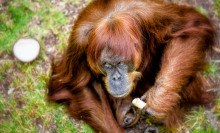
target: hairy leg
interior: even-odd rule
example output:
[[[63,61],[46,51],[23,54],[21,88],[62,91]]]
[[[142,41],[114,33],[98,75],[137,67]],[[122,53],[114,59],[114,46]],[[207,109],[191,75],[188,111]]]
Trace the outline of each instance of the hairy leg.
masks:
[[[56,101],[56,98],[63,99],[67,99],[64,102],[66,106],[70,113],[74,118],[83,120],[84,121],[90,125],[94,130],[98,132],[109,133],[117,132],[118,133],[122,133],[124,132],[121,126],[118,124],[113,115],[105,93],[104,93],[103,89],[99,83],[95,83],[90,87],[92,88],[86,87],[81,88],[79,89],[81,90],[76,93],[70,93],[69,90],[64,90],[60,92],[53,96],[51,100]]]
[[[188,104],[206,104],[211,102],[216,96],[214,93],[215,92],[209,91],[211,92],[206,92],[204,89],[204,83],[202,79],[203,78],[201,74],[197,74],[196,76],[192,77],[190,83],[185,87],[184,87],[182,92],[181,93],[182,98],[182,102]]]

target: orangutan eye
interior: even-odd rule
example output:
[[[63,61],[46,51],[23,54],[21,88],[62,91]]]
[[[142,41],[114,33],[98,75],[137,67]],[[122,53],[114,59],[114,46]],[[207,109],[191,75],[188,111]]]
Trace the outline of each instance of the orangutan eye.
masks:
[[[127,64],[124,62],[119,62],[117,65],[117,67],[121,69],[125,69],[126,68],[127,70]]]
[[[107,69],[112,69],[114,67],[109,63],[104,63],[104,65],[103,66]]]
[[[118,65],[121,66],[125,64],[124,62],[119,62]]]

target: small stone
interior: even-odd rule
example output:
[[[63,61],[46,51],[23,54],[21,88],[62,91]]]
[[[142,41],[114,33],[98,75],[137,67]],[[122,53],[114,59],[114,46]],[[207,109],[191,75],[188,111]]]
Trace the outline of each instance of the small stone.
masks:
[[[14,88],[9,88],[8,93],[8,95],[12,94],[14,90]]]

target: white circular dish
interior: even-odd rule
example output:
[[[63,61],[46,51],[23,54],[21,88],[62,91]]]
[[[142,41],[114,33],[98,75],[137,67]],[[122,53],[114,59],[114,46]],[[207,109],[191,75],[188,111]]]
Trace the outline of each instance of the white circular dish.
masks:
[[[13,50],[14,56],[19,60],[23,62],[30,62],[36,59],[38,56],[40,52],[40,45],[39,43],[36,39],[32,38],[22,38],[18,40],[17,40],[14,45]]]

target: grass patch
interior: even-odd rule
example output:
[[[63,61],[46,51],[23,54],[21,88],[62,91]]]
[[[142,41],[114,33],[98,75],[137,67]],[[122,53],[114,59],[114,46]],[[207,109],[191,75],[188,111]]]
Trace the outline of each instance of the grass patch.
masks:
[[[0,73],[0,82],[3,81],[4,78],[3,77],[2,73]]]
[[[85,123],[84,123],[83,127],[83,131],[81,132],[86,133],[95,133],[95,131],[93,131],[89,125]]]
[[[218,16],[219,18],[220,14],[220,0],[214,0],[213,9],[213,10],[217,17]]]
[[[13,66],[13,61],[9,60],[5,60],[4,62],[0,63],[0,82],[4,80],[4,78],[3,74],[8,74],[9,69],[12,69],[14,65]]]
[[[45,115],[52,111],[48,106],[45,99],[44,92],[46,85],[45,73],[44,78],[38,78],[41,80],[36,80],[37,76],[34,76],[34,72],[38,62],[37,61],[30,63],[22,64],[16,61],[16,65],[24,75],[24,77],[19,77],[22,75],[14,75],[15,79],[11,85],[16,88],[16,91],[19,91],[22,96],[20,99],[16,99],[16,94],[11,94],[9,101],[5,101],[1,94],[0,101],[0,108],[1,114],[7,114],[9,111],[9,119],[2,119],[0,125],[0,132],[22,132],[20,133],[27,132],[36,132],[36,123],[35,119],[39,118],[44,120]],[[28,1],[21,1],[23,2],[16,1],[12,1],[9,6],[7,13],[1,14],[0,19],[2,23],[0,25],[0,29],[4,32],[0,32],[0,48],[3,52],[10,53],[14,41],[28,30],[28,24],[35,13],[29,8],[30,4]],[[13,66],[12,62],[5,61],[1,66],[0,73],[0,81],[3,74],[4,73]],[[62,14],[56,12],[55,15],[58,21],[57,23],[64,23]],[[51,114],[47,116],[43,127],[47,127],[49,122],[46,121],[53,121]],[[42,77],[42,73],[38,75],[38,76]],[[34,33],[33,36],[34,36],[38,33]]]
[[[0,114],[2,114],[1,112],[4,110],[5,106],[3,97],[0,93]],[[2,115],[0,115],[0,116],[1,116]]]
[[[192,133],[218,133],[218,131],[213,128],[207,120],[206,117],[206,112],[207,112],[209,111],[205,111],[203,107],[199,107],[199,109],[198,110],[194,110],[190,112],[187,114],[185,123],[178,129],[178,132],[184,131],[187,132],[185,131]]]
[[[5,60],[4,62],[0,64],[0,73],[2,73],[6,72],[13,67],[13,61],[11,60]]]
[[[33,73],[35,67],[31,64],[17,64],[17,65],[25,75],[25,78],[16,77],[12,84],[15,89],[15,91],[19,91],[22,97],[16,97],[17,93],[12,93],[9,100],[5,101],[1,95],[0,98],[0,111],[4,114],[9,111],[10,113],[10,119],[4,119],[0,125],[0,132],[15,132],[19,133],[28,132],[39,132],[37,121],[38,120],[42,121],[41,126],[43,132],[46,132],[49,128],[49,132],[56,131],[61,133],[72,132],[78,132],[73,123],[65,116],[66,112],[63,106],[57,105],[56,104],[48,105],[45,95],[46,82],[49,76],[44,73],[38,73],[35,78]],[[56,128],[50,128],[55,125]],[[36,81],[33,79],[39,79]]]
[[[212,62],[211,62],[206,66],[205,70],[205,74],[206,76],[215,75],[217,77],[218,77],[218,73],[220,69],[217,64],[218,63]]]
[[[57,131],[61,133],[70,132],[77,132],[77,130],[74,126],[73,122],[69,120],[66,120],[65,117],[65,113],[55,112],[55,115],[53,116],[55,123],[57,126]]]
[[[216,108],[217,116],[220,117],[220,96],[216,101]]]
[[[206,16],[207,16],[207,12],[205,8],[204,10],[204,8],[200,6],[196,6],[195,9],[202,14]]]
[[[40,20],[43,24],[41,28],[45,30],[46,28],[46,30],[50,29],[51,30],[55,33],[57,33],[61,30],[58,27],[58,26],[67,24],[68,21],[66,17],[63,12],[59,10],[53,9],[51,4],[49,3],[44,3],[46,4],[42,5],[41,9],[45,9],[43,10],[39,10],[39,12],[37,14]],[[51,17],[48,17],[49,16]],[[51,19],[52,18],[54,19]]]
[[[41,51],[38,59],[30,63],[22,63],[18,61],[10,60],[4,60],[0,65],[0,83],[3,79],[5,74],[13,77],[13,81],[10,81],[9,88],[14,88],[14,89],[9,96],[0,94],[0,132],[9,133],[14,132],[18,133],[29,132],[60,132],[62,133],[83,132],[83,126],[80,130],[75,128],[74,124],[67,115],[64,107],[56,104],[49,104],[46,99],[45,92],[46,85],[49,78],[49,70],[42,69],[42,62],[49,64],[47,54],[45,49],[43,37],[52,33],[56,34],[60,43],[58,47],[62,49],[66,42],[67,32],[64,32],[61,27],[67,24],[68,20],[62,11],[53,7],[50,1],[36,0],[31,1],[27,0],[12,0],[8,6],[7,10],[0,14],[0,53],[11,55],[13,43],[20,37],[33,37],[40,41]],[[12,75],[9,75],[7,71],[13,69],[17,70]],[[40,25],[34,24],[36,20],[40,21]],[[39,5],[35,6],[37,2]]]
[[[30,4],[28,0],[24,0],[22,1],[10,2],[7,13],[4,13],[0,15],[0,52],[11,52],[12,50],[12,46],[13,44],[19,36],[28,30],[28,24],[34,13],[30,8]]]

